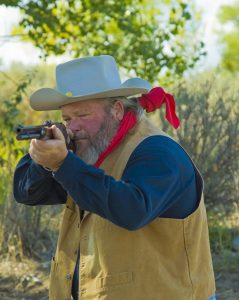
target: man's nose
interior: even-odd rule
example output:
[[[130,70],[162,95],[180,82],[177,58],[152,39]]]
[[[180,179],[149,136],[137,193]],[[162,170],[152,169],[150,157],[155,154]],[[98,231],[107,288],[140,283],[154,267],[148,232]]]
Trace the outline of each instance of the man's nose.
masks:
[[[73,119],[69,121],[67,125],[68,128],[73,132],[79,131],[81,129],[79,123],[78,121],[77,123],[77,121]]]

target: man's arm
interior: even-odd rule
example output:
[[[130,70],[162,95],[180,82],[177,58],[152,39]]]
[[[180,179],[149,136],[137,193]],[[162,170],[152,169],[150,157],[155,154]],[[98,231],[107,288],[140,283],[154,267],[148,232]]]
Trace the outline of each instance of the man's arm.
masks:
[[[185,152],[179,145],[169,138],[160,136],[148,138],[137,147],[132,154],[129,160],[121,180],[117,181],[112,177],[105,174],[103,170],[94,167],[86,164],[78,157],[74,154],[69,152],[62,165],[55,174],[55,178],[72,197],[77,204],[83,209],[97,214],[122,227],[132,230],[138,229],[151,222],[158,217],[179,218],[183,218],[187,216],[195,210],[198,204],[198,197],[196,192],[195,171],[189,158]]]
[[[61,204],[66,202],[66,192],[58,182],[53,178],[52,173],[46,170],[32,160],[29,154],[26,154],[19,162],[15,170],[13,184],[13,188],[14,196],[17,202],[29,205],[57,204]]]

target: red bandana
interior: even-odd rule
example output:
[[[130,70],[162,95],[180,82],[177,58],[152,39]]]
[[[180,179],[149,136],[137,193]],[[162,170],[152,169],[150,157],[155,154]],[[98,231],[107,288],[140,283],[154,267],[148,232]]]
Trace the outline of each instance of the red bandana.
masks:
[[[151,90],[148,94],[144,94],[138,98],[140,105],[148,112],[152,112],[161,107],[161,106],[165,101],[166,107],[166,119],[175,127],[173,128],[178,128],[180,124],[180,121],[177,116],[175,112],[175,106],[176,108],[174,97],[170,94],[166,93],[161,87],[156,87]],[[128,111],[123,118],[120,124],[120,126],[116,134],[111,142],[104,152],[100,156],[95,164],[98,168],[106,157],[108,155],[119,145],[129,130],[135,126],[137,120],[135,113],[131,111]]]
[[[180,122],[175,112],[175,108],[176,108],[174,97],[170,94],[166,93],[161,87],[156,87],[151,90],[148,94],[143,94],[139,99],[140,104],[146,111],[147,112],[152,112],[161,107],[161,106],[165,101],[166,107],[166,118],[171,125],[173,125],[173,127],[177,129],[179,127],[180,123]]]

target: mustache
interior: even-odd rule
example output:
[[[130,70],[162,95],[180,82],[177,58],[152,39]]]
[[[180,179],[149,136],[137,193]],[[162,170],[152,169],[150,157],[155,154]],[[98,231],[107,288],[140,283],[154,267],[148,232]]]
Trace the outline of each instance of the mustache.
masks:
[[[78,133],[74,133],[72,137],[72,140],[76,141],[79,140],[86,139],[90,139],[90,137],[87,133],[83,133],[77,132]]]
[[[69,129],[67,127],[67,133],[70,139],[74,141],[80,140],[83,139],[89,139],[90,137],[88,133],[80,131],[74,132],[73,132]]]

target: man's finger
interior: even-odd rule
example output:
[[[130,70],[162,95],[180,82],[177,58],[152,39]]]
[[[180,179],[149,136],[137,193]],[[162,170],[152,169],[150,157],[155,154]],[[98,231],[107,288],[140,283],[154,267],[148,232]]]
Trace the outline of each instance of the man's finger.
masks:
[[[58,128],[54,125],[50,128],[52,129],[53,139],[57,139],[60,140],[65,141],[64,135],[63,134],[59,128]]]
[[[72,131],[70,130],[72,129],[66,128],[66,131],[68,135],[70,138],[71,139],[73,139],[74,135]]]

